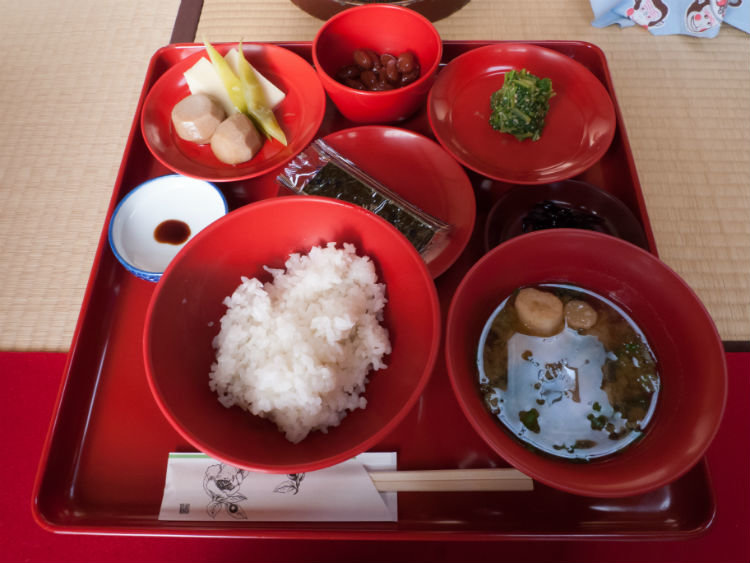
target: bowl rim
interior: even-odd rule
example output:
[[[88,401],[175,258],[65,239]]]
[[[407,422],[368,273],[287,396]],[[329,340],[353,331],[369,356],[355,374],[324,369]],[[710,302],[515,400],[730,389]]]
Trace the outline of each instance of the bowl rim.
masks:
[[[718,330],[706,307],[689,284],[668,265],[653,254],[627,241],[608,234],[580,229],[560,228],[526,233],[503,242],[485,254],[468,270],[455,290],[447,313],[445,333],[445,361],[451,387],[462,411],[472,427],[490,448],[509,464],[543,484],[569,493],[599,498],[618,498],[646,493],[668,484],[683,476],[701,460],[717,433],[725,412],[728,392],[728,378],[726,358]],[[510,245],[530,244],[537,239],[560,237],[579,238],[583,245],[587,239],[603,239],[613,246],[622,248],[629,247],[633,252],[647,256],[652,262],[665,270],[692,297],[702,316],[709,321],[707,325],[711,333],[710,339],[715,348],[721,351],[717,356],[720,363],[718,367],[721,374],[722,397],[720,406],[711,417],[716,419],[710,432],[704,435],[704,442],[687,457],[679,470],[636,486],[620,489],[588,487],[580,479],[574,482],[549,476],[550,471],[542,471],[541,476],[535,463],[521,460],[516,452],[525,447],[506,432],[510,449],[486,434],[480,421],[487,418],[486,411],[478,412],[473,408],[469,398],[460,390],[459,375],[453,369],[462,360],[455,358],[450,346],[458,329],[455,322],[458,306],[458,296],[464,293],[469,282],[486,263],[492,261]],[[565,460],[558,460],[537,454],[548,463],[571,464]],[[601,467],[612,459],[608,457],[591,462]],[[498,432],[505,432],[504,428],[497,424]],[[647,432],[642,439],[647,438]]]
[[[129,191],[118,203],[112,213],[107,230],[107,236],[110,248],[117,259],[126,269],[135,275],[151,281],[157,281],[153,278],[160,278],[164,272],[147,270],[138,267],[126,260],[119,250],[113,235],[114,225],[120,213],[124,207],[136,193],[142,190],[153,188],[153,184],[157,184],[167,181],[189,181],[192,183],[201,183],[212,188],[220,198],[224,208],[223,218],[228,212],[228,205],[227,200],[222,191],[213,183],[207,180],[185,176],[178,173],[171,173],[165,175],[153,177],[139,184]]]
[[[141,347],[149,389],[160,411],[175,431],[197,449],[217,460],[252,471],[275,473],[295,473],[318,470],[343,462],[367,450],[388,435],[409,413],[422,395],[431,377],[438,359],[443,333],[441,309],[436,287],[427,266],[411,243],[390,223],[376,214],[356,205],[336,199],[319,196],[293,195],[284,197],[270,198],[252,203],[237,209],[215,221],[195,235],[180,252],[186,248],[200,243],[224,223],[242,215],[255,213],[267,208],[298,204],[302,201],[310,201],[312,205],[322,205],[342,207],[376,222],[400,238],[405,249],[417,258],[419,277],[423,280],[427,290],[433,337],[427,354],[424,368],[400,410],[389,420],[373,432],[369,437],[344,451],[301,464],[252,463],[218,451],[195,436],[192,430],[183,424],[164,400],[152,372],[150,332],[151,321],[158,299],[167,284],[158,284],[150,299],[146,312]],[[172,260],[163,273],[166,279],[177,266],[178,260]]]
[[[311,46],[311,52],[313,60],[313,64],[319,75],[320,80],[329,86],[333,85],[345,92],[366,98],[371,97],[378,97],[382,98],[395,96],[401,93],[407,93],[421,87],[434,76],[441,63],[443,50],[443,41],[436,27],[430,20],[420,13],[401,5],[379,3],[375,2],[349,7],[333,15],[322,24],[314,36]],[[330,26],[339,20],[348,16],[353,12],[365,12],[367,11],[388,11],[406,14],[420,22],[428,29],[436,42],[437,52],[435,59],[428,69],[423,69],[418,79],[408,85],[390,90],[379,91],[357,90],[339,82],[325,70],[318,57],[318,45],[323,34],[327,32]]]

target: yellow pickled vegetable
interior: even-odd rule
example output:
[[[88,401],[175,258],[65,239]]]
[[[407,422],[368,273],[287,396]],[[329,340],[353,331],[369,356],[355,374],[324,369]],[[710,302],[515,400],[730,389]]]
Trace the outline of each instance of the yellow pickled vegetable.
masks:
[[[218,75],[222,81],[232,102],[239,112],[243,113],[247,113],[247,105],[241,81],[234,73],[227,62],[209,42],[204,40],[204,44],[214,67]]]
[[[267,137],[276,139],[285,146],[287,145],[286,137],[266,99],[263,89],[250,63],[245,59],[241,42],[238,47],[239,56],[237,65],[242,94],[243,94],[247,113],[252,118]]]

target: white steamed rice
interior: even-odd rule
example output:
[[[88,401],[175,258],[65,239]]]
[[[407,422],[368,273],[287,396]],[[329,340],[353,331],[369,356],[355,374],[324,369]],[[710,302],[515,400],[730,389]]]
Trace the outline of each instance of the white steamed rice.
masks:
[[[211,366],[209,387],[219,395],[219,401],[226,407],[237,405],[253,414],[271,419],[291,442],[298,443],[314,430],[326,432],[327,428],[338,425],[348,411],[366,407],[367,402],[363,395],[369,371],[386,368],[383,359],[391,350],[388,332],[381,324],[386,301],[384,284],[378,282],[373,263],[368,257],[357,256],[355,246],[346,243],[341,250],[333,242],[324,247],[313,247],[308,255],[291,254],[285,264],[286,271],[264,267],[273,277],[273,281],[265,284],[256,279],[241,278],[242,283],[224,302],[228,309],[221,320],[221,329],[213,342],[217,361]]]

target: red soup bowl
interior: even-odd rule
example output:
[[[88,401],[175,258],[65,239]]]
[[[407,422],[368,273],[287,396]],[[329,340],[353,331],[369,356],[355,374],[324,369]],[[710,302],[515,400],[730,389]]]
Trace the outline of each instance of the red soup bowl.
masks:
[[[288,196],[251,204],[232,212],[200,232],[173,259],[156,288],[147,310],[143,346],[148,382],[158,406],[179,434],[197,449],[225,463],[250,470],[277,473],[297,473],[323,468],[346,460],[370,448],[393,429],[418,399],[429,377],[437,357],[441,331],[440,312],[435,286],[426,265],[408,240],[390,224],[366,210],[338,200],[308,196]],[[244,276],[266,282],[272,279],[264,267],[281,268],[291,252],[309,253],[310,248],[331,242],[355,244],[358,255],[367,255],[373,261],[379,282],[385,283],[386,302],[383,319],[393,351],[383,358],[387,368],[370,372],[364,396],[368,406],[350,411],[338,426],[330,427],[327,432],[313,431],[299,443],[290,443],[274,423],[235,406],[225,409],[209,386],[209,370],[216,357],[212,342],[219,331],[220,321],[226,310],[223,300],[234,292]]]
[[[350,8],[336,14],[323,24],[313,40],[312,49],[313,61],[325,90],[341,114],[355,123],[380,123],[395,122],[407,118],[423,105],[436,74],[442,55],[442,41],[435,27],[427,18],[415,11],[395,5],[381,4],[370,4]],[[356,89],[337,80],[337,74],[345,67],[354,63],[354,53],[359,50],[372,50],[376,55],[390,54],[397,57],[409,52],[415,56],[420,68],[419,77],[408,85],[377,91]]]
[[[716,433],[723,413],[727,394],[727,372],[722,343],[712,320],[697,296],[679,276],[655,256],[632,244],[606,234],[575,229],[554,229],[525,234],[502,243],[479,260],[463,279],[454,295],[448,312],[445,343],[447,367],[452,386],[461,408],[475,429],[492,449],[513,466],[541,483],[571,493],[594,497],[620,497],[641,494],[668,484],[683,475],[700,460]],[[483,328],[497,307],[518,288],[541,283],[560,283],[574,285],[597,294],[616,304],[640,327],[655,356],[661,383],[652,417],[640,438],[619,452],[586,462],[576,462],[539,452],[526,446],[486,409],[479,391],[477,357]]]

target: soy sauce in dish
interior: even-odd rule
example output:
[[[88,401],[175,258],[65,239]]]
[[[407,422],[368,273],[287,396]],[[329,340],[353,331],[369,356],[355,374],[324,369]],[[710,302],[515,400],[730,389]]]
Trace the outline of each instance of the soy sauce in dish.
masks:
[[[608,299],[579,287],[560,284],[541,284],[528,288],[520,288],[499,305],[487,321],[480,339],[477,356],[479,389],[485,406],[511,434],[527,446],[541,453],[574,461],[588,461],[616,454],[642,436],[654,413],[660,386],[657,362],[642,331],[624,311]]]
[[[179,245],[187,241],[190,236],[191,232],[189,225],[181,220],[170,219],[162,222],[154,229],[154,238],[157,242],[175,245]]]

